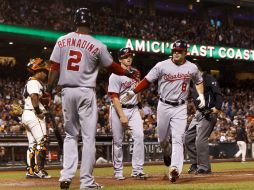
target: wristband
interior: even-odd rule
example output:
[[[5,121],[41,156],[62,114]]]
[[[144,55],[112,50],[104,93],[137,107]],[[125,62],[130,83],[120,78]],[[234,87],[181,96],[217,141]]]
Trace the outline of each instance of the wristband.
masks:
[[[37,115],[42,113],[42,112],[39,107],[34,107],[35,112]]]
[[[137,105],[139,109],[142,109],[142,103],[140,101]]]

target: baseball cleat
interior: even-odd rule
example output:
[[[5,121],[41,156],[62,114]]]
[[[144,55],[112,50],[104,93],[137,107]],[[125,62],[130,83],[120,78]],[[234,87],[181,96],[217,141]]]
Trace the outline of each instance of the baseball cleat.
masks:
[[[126,178],[122,175],[116,175],[115,178],[117,180],[125,180]]]
[[[46,179],[50,179],[51,177],[46,170],[45,171],[44,169],[40,171],[44,174],[44,177],[42,178]]]
[[[95,182],[93,182],[95,183],[90,186],[83,188],[79,189],[81,190],[85,190],[94,189],[100,189],[104,188],[104,186]]]
[[[39,172],[34,172],[34,175],[38,177],[36,178],[44,178],[45,176],[45,174],[41,171],[37,171]]]
[[[27,180],[29,178],[39,178],[33,174],[35,173],[31,173],[27,172],[26,175]]]
[[[60,188],[63,189],[68,190],[70,186],[71,182],[69,181],[61,181],[60,184]]]
[[[206,170],[202,169],[198,169],[198,171],[197,169],[195,173],[196,175],[201,174],[211,174],[212,173],[210,169]]]
[[[188,172],[189,174],[196,173],[197,169],[197,165],[196,164],[192,164],[189,169]]]
[[[131,176],[132,177],[136,179],[144,179],[144,180],[148,178],[148,175],[142,172],[138,173],[132,173]]]
[[[179,177],[179,173],[177,167],[173,166],[170,168],[169,176],[169,180],[173,183],[176,182],[176,181]]]

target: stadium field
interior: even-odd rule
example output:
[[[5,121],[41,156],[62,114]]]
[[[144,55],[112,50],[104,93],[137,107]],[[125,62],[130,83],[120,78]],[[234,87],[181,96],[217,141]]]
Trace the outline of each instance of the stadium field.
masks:
[[[187,171],[189,167],[189,164],[185,164],[183,173],[176,183],[172,184],[167,178],[167,174],[168,168],[162,165],[145,166],[145,171],[150,177],[146,180],[138,180],[130,177],[131,167],[125,167],[124,174],[127,178],[126,180],[118,181],[113,178],[113,167],[95,168],[94,173],[97,182],[105,185],[105,190],[132,190],[153,189],[158,190],[162,189],[175,190],[238,190],[242,189],[247,190],[254,190],[254,162],[248,162],[244,163],[236,162],[224,162],[222,163],[213,163],[212,166],[213,173],[209,175],[200,175],[188,174]],[[55,190],[60,189],[58,179],[60,170],[49,170],[50,175],[52,175],[52,179],[25,179],[25,171],[1,171],[0,174],[1,177],[0,182],[0,190],[25,190],[29,189],[44,190]],[[76,176],[73,180],[70,190],[79,190],[79,176],[78,172]]]

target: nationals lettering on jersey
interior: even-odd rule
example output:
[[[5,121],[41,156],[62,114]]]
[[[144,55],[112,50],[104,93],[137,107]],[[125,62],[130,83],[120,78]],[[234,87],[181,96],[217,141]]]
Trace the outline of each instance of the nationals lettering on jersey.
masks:
[[[119,94],[119,99],[121,104],[122,103],[121,100],[124,96],[126,92],[132,90],[137,86],[138,82],[138,81],[129,78],[125,76],[119,76],[115,74],[111,74],[110,78],[109,79],[109,83],[108,90],[109,94],[111,92]],[[124,104],[128,104],[135,105],[138,103],[137,96],[139,95],[135,95],[134,97]]]
[[[203,80],[201,74],[198,70],[197,66],[195,64],[188,61],[181,65],[177,65],[170,59],[160,62],[158,62],[155,67],[152,68],[145,78],[150,82],[153,82],[158,79],[158,92],[161,98],[168,101],[176,101],[181,99],[186,101],[188,96],[189,92],[190,81],[193,80],[194,84],[198,84],[202,83]]]
[[[99,41],[89,35],[73,32],[59,38],[56,43],[53,51],[51,55],[50,60],[60,64],[60,75],[59,79],[58,84],[64,87],[90,87],[94,88],[96,85],[96,80],[98,73],[100,64],[105,67],[107,67],[111,65],[113,61],[112,57],[107,50],[107,47]]]
[[[191,79],[192,76],[190,72],[186,73],[188,74],[182,73],[178,73],[174,75],[169,74],[165,74],[164,77],[165,80],[170,81],[183,80],[187,79]]]

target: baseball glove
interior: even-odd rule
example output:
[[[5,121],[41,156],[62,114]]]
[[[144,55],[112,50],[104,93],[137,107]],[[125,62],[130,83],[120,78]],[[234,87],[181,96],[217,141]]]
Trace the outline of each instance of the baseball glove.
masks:
[[[23,110],[21,106],[21,105],[15,102],[12,104],[11,103],[11,107],[10,114],[13,116],[21,116],[23,112]]]

